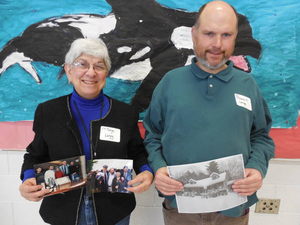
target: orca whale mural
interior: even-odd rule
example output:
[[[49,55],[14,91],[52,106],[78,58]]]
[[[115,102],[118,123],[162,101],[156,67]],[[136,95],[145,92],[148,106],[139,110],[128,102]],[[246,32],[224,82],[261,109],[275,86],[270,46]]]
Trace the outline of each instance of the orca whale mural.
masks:
[[[37,62],[43,62],[61,67],[61,71],[57,76],[59,80],[63,75],[64,57],[74,39],[86,37],[95,38],[100,37],[107,45],[112,62],[112,67],[109,76],[114,78],[142,82],[131,102],[131,103],[139,112],[143,112],[149,105],[154,88],[166,73],[175,68],[188,64],[193,54],[190,30],[196,20],[196,12],[189,12],[166,7],[153,0],[106,0],[113,10],[107,15],[90,14],[62,15],[49,18],[31,25],[20,35],[10,40],[2,49],[0,53],[0,75],[14,65],[18,63],[39,85],[43,82],[32,63]],[[247,18],[243,15],[239,14],[238,34],[232,59],[237,67],[247,72],[251,72],[251,67],[248,61],[247,55],[259,60],[261,50],[261,44],[252,37],[252,29]]]

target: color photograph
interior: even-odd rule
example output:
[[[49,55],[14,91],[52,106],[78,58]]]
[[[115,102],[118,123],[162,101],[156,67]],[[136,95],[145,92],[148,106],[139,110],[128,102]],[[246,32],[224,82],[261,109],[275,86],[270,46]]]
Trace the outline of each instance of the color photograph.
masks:
[[[114,159],[97,159],[95,160],[90,160],[87,162],[88,166],[87,183],[87,193],[111,192],[112,193],[130,193],[127,191],[127,187],[131,186],[127,184],[132,178],[132,174],[133,162],[132,160]]]
[[[65,192],[69,191],[82,186],[86,184],[86,175],[85,156],[78,156],[80,157],[75,157],[58,160],[45,163],[37,164],[34,167],[35,173],[35,177],[38,185],[42,185],[44,190],[46,188],[50,190],[48,196]]]

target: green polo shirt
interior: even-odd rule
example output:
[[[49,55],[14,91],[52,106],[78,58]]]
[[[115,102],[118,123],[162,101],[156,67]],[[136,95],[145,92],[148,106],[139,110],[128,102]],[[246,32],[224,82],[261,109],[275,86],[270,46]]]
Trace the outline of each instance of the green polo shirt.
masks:
[[[146,131],[146,137],[144,143],[149,154],[148,161],[155,173],[159,168],[171,165],[179,165],[206,161],[238,154],[243,154],[245,167],[257,169],[265,177],[269,161],[274,155],[274,143],[268,134],[271,127],[271,116],[266,103],[262,96],[260,91],[252,76],[233,67],[234,62],[230,61],[226,69],[216,74],[210,74],[200,69],[195,63],[195,57],[191,65],[175,69],[166,74],[154,91],[150,105],[144,119],[144,124]],[[256,202],[257,198],[255,194],[248,198],[248,202],[243,205],[221,212],[225,215],[234,217],[242,215],[242,211]],[[176,200],[173,196],[167,199],[172,200],[172,205],[176,207]]]

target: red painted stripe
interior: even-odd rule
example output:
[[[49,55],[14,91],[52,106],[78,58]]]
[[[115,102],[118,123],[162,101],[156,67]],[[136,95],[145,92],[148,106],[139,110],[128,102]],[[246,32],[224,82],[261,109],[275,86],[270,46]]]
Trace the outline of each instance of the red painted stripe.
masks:
[[[33,121],[19,121],[17,122],[0,122],[0,149],[16,150],[21,149],[26,149],[27,146],[33,139],[34,134],[32,130]],[[300,158],[300,131],[298,128],[300,125],[300,116],[297,122],[297,127],[293,127],[289,129],[273,128],[271,129],[270,136],[274,139],[276,147],[275,153],[277,158]],[[145,135],[145,130],[141,121],[138,124],[143,139]]]
[[[32,130],[32,126],[33,122],[31,121],[19,121],[17,122],[0,122],[0,149],[13,149],[11,150],[25,149],[29,143],[33,140],[34,134]]]
[[[300,158],[300,132],[299,128],[300,124],[300,117],[298,117],[297,123],[297,127],[293,127],[288,129],[277,128],[271,129],[270,136],[274,139],[276,147],[275,152],[276,158]]]

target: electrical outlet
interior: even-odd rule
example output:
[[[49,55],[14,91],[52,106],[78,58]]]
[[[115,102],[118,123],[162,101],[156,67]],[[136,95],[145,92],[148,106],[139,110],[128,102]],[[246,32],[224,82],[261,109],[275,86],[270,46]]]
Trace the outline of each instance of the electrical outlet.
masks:
[[[255,212],[258,213],[265,213],[274,214],[278,214],[279,211],[280,199],[259,199],[259,200],[256,204]]]

